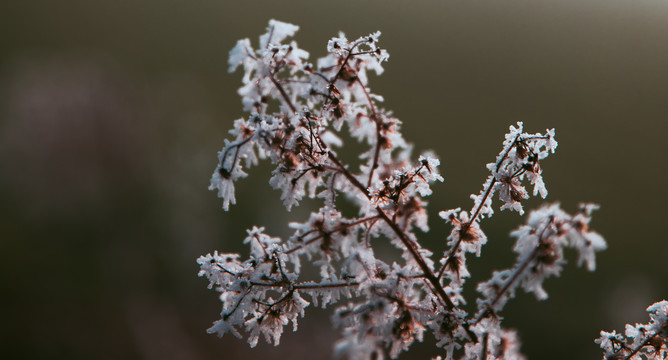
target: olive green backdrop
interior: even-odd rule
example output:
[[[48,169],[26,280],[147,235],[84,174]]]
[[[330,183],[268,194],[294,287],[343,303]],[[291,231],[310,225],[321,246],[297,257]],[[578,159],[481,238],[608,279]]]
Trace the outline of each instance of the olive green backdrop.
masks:
[[[197,274],[196,257],[211,251],[246,251],[241,245],[245,228],[264,224],[272,234],[288,235],[287,221],[305,219],[314,201],[287,214],[267,182],[270,166],[257,167],[236,189],[239,205],[224,213],[219,199],[205,188],[231,121],[243,115],[236,92],[241,74],[227,74],[227,52],[244,36],[255,42],[271,17],[302,26],[295,40],[315,58],[324,55],[326,42],[340,30],[353,38],[381,29],[381,44],[391,55],[385,74],[371,79],[372,90],[385,96],[385,105],[404,121],[404,136],[420,150],[432,149],[439,155],[446,182],[436,185],[430,202],[432,231],[421,238],[425,246],[442,251],[449,228],[436,216],[437,210],[471,206],[468,195],[479,191],[509,125],[522,120],[529,132],[556,127],[559,150],[542,164],[550,201],[558,201],[570,212],[583,200],[602,204],[591,225],[607,239],[610,249],[600,254],[596,273],[569,265],[561,278],[547,280],[548,301],[540,302],[523,293],[505,309],[506,326],[519,330],[523,351],[532,359],[593,359],[602,356],[593,341],[601,330],[622,330],[625,323],[648,322],[645,307],[668,296],[666,220],[666,137],[668,133],[668,2],[657,0],[513,1],[347,1],[237,1],[221,0],[49,1],[11,0],[0,3],[0,269],[2,316],[0,351],[6,359],[328,359],[337,336],[329,324],[329,312],[310,308],[297,333],[286,332],[278,349],[262,344],[251,351],[245,342],[227,336],[221,340],[204,332],[221,311],[217,296]],[[513,260],[508,232],[524,220],[504,211],[482,225],[491,239],[480,260],[472,260],[471,295],[475,283]],[[425,358],[438,354],[429,337],[401,359]]]

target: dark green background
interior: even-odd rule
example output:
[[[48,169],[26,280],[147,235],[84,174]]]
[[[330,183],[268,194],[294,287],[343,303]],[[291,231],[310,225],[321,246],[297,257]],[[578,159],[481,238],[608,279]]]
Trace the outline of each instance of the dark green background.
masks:
[[[542,163],[550,201],[558,201],[570,212],[583,200],[602,204],[591,225],[607,239],[610,249],[600,254],[595,274],[569,264],[561,278],[547,280],[548,302],[539,302],[531,295],[521,294],[505,308],[506,326],[518,329],[525,353],[532,359],[590,359],[602,356],[593,341],[601,330],[622,330],[625,323],[648,322],[645,307],[668,296],[666,224],[666,143],[668,108],[668,3],[660,0],[514,1],[318,1],[235,1],[219,0],[51,1],[9,0],[0,4],[0,268],[2,316],[0,331],[0,353],[6,359],[299,359],[328,358],[337,334],[329,328],[329,312],[309,308],[297,334],[287,327],[280,348],[260,344],[257,350],[230,336],[220,340],[204,332],[221,310],[216,296],[197,275],[196,257],[211,251],[240,251],[245,228],[264,224],[272,234],[288,235],[287,222],[305,220],[314,201],[287,214],[267,182],[270,166],[257,167],[237,188],[238,205],[225,214],[215,194],[206,190],[216,155],[234,119],[243,116],[236,91],[241,75],[227,73],[227,54],[238,38],[249,37],[255,43],[271,17],[302,26],[295,39],[316,58],[324,55],[327,40],[341,30],[353,38],[381,29],[381,44],[392,54],[384,75],[370,80],[372,88],[404,123],[404,136],[420,150],[433,149],[440,157],[446,182],[436,185],[430,202],[432,231],[421,238],[425,246],[441,251],[449,228],[436,216],[437,210],[471,206],[468,194],[478,192],[487,174],[484,165],[494,160],[508,125],[523,120],[528,131],[557,128],[558,153]],[[524,220],[504,211],[482,225],[491,239],[480,260],[470,261],[474,275],[468,288],[513,260],[508,232]],[[428,340],[400,358],[426,358],[437,353]]]

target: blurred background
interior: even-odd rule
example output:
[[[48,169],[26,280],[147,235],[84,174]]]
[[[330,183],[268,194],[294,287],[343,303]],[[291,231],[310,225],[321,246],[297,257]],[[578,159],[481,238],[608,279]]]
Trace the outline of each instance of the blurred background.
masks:
[[[559,151],[542,164],[551,202],[558,201],[571,213],[582,200],[601,204],[591,226],[608,240],[609,249],[599,255],[594,274],[569,263],[561,278],[546,281],[550,299],[542,302],[524,293],[505,308],[506,326],[517,329],[529,359],[590,359],[602,356],[594,340],[601,330],[622,330],[625,323],[648,322],[645,307],[668,296],[666,220],[666,142],[668,110],[668,2],[660,0],[460,1],[441,0],[237,1],[224,0],[40,1],[3,1],[0,5],[0,265],[2,317],[0,352],[5,359],[296,359],[329,358],[337,333],[331,329],[328,310],[309,309],[296,334],[288,327],[278,348],[261,344],[251,351],[246,343],[228,335],[221,340],[205,332],[221,311],[217,296],[198,275],[197,256],[215,251],[248,253],[241,245],[247,227],[264,224],[272,235],[288,235],[287,222],[305,220],[315,201],[286,214],[267,182],[271,167],[259,166],[237,188],[238,205],[226,213],[221,210],[222,201],[206,189],[218,152],[234,119],[244,116],[236,91],[242,75],[227,73],[227,54],[239,38],[249,37],[255,45],[271,17],[301,26],[295,40],[315,58],[325,55],[327,40],[343,30],[351,39],[381,29],[381,43],[391,54],[385,75],[371,78],[371,86],[403,122],[404,137],[416,145],[416,151],[434,150],[440,158],[446,182],[436,185],[430,203],[432,231],[422,237],[425,246],[442,252],[449,229],[436,215],[439,210],[471,206],[469,194],[478,192],[487,174],[485,164],[494,160],[509,125],[521,120],[531,132],[556,127]],[[483,226],[491,240],[480,259],[472,260],[471,295],[476,282],[489,278],[492,269],[509,266],[514,258],[508,233],[525,220],[514,213],[499,212]],[[425,358],[438,354],[429,337],[401,359]],[[541,201],[529,201],[527,207],[538,207]]]

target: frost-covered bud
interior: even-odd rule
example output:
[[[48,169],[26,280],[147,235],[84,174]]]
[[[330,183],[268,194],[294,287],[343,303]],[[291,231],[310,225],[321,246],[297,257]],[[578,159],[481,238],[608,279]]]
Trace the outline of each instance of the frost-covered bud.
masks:
[[[239,179],[248,176],[242,169],[241,163],[238,161],[231,160],[229,154],[233,152],[239,152],[238,148],[242,145],[234,143],[229,143],[229,141],[225,140],[225,147],[218,154],[219,164],[212,175],[210,182],[209,190],[218,190],[218,197],[223,198],[223,208],[225,211],[229,210],[229,204],[236,204],[234,182]]]
[[[513,175],[504,171],[496,174],[496,178],[498,181],[496,189],[499,193],[499,199],[505,203],[502,205],[501,210],[510,209],[515,211],[522,215],[524,212],[522,205],[520,201],[529,198],[527,191]]]
[[[293,331],[297,331],[298,324],[297,321],[298,316],[304,317],[304,310],[310,303],[302,298],[298,291],[293,291],[291,295],[287,295],[285,299],[280,305],[281,310],[285,315],[293,324]]]
[[[243,39],[238,41],[236,45],[229,53],[228,63],[229,65],[229,72],[234,72],[237,68],[240,65],[248,63],[246,60],[253,55],[253,50],[250,43],[250,39]],[[245,79],[244,83],[247,83],[246,78],[251,75],[247,70],[244,79]]]
[[[598,205],[588,204],[582,204],[582,212],[574,216],[572,223],[571,230],[568,234],[568,238],[571,246],[577,250],[579,254],[578,261],[578,267],[584,263],[589,271],[595,270],[595,252],[607,249],[607,244],[601,235],[589,229],[589,224],[591,220],[591,211],[598,209]]]
[[[445,220],[453,225],[453,228],[449,237],[448,238],[448,247],[460,249],[465,252],[475,253],[478,258],[481,254],[482,246],[487,243],[487,238],[477,222],[471,222],[469,215],[466,211],[461,211],[458,209],[440,212],[439,215]]]
[[[259,40],[260,44],[260,48],[267,48],[271,44],[280,44],[285,38],[293,36],[299,30],[299,26],[284,22],[271,19],[267,28],[267,33],[260,36]]]
[[[248,236],[246,238],[242,243],[250,245],[251,251],[250,250],[251,256],[260,261],[263,261],[267,259],[271,256],[271,250],[269,249],[272,245],[281,243],[281,238],[271,237],[264,233],[264,227],[258,227],[254,226],[253,228],[247,231]]]
[[[255,347],[257,345],[260,335],[263,335],[267,343],[272,343],[276,346],[279,345],[281,336],[283,331],[283,326],[287,325],[289,320],[279,309],[268,308],[265,312],[257,313],[245,323],[246,329],[249,333],[248,341],[251,347]],[[274,301],[270,297],[268,301]]]

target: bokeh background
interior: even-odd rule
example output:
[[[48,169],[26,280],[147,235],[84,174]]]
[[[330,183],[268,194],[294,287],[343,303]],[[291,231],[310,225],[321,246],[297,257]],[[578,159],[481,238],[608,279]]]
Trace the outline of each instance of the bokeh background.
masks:
[[[316,58],[324,55],[326,42],[340,30],[353,38],[381,29],[381,44],[392,54],[384,75],[371,78],[372,90],[385,96],[385,105],[403,120],[404,135],[419,151],[432,149],[440,156],[446,181],[436,185],[430,202],[432,231],[422,237],[425,246],[442,251],[449,228],[436,216],[437,210],[471,206],[468,194],[478,192],[487,174],[484,164],[494,160],[508,126],[522,120],[529,132],[555,127],[560,144],[557,154],[543,163],[550,201],[558,201],[570,212],[583,200],[601,204],[591,226],[607,238],[609,249],[599,255],[597,272],[589,273],[570,264],[561,278],[546,281],[550,299],[542,303],[523,293],[505,309],[506,325],[518,330],[529,359],[593,359],[601,356],[594,341],[600,330],[623,329],[624,323],[647,322],[646,306],[668,297],[666,218],[666,139],[668,127],[668,2],[661,0],[460,1],[444,0],[232,1],[228,0],[40,1],[7,1],[0,3],[0,271],[2,315],[0,330],[0,352],[5,359],[328,359],[337,336],[328,322],[329,312],[310,308],[297,333],[286,332],[278,349],[264,344],[251,351],[244,342],[227,336],[221,340],[204,332],[221,311],[216,295],[197,274],[196,256],[214,251],[240,251],[245,229],[257,224],[278,235],[288,235],[287,221],[305,219],[314,201],[286,214],[267,182],[271,167],[259,166],[236,188],[239,204],[226,213],[207,185],[219,150],[234,119],[243,116],[237,92],[241,74],[227,74],[227,54],[237,39],[248,37],[255,43],[271,17],[302,26],[295,39]],[[508,233],[524,220],[504,211],[482,225],[491,239],[481,259],[471,261],[474,275],[468,288],[513,261]],[[401,359],[426,358],[436,354],[429,337]]]

